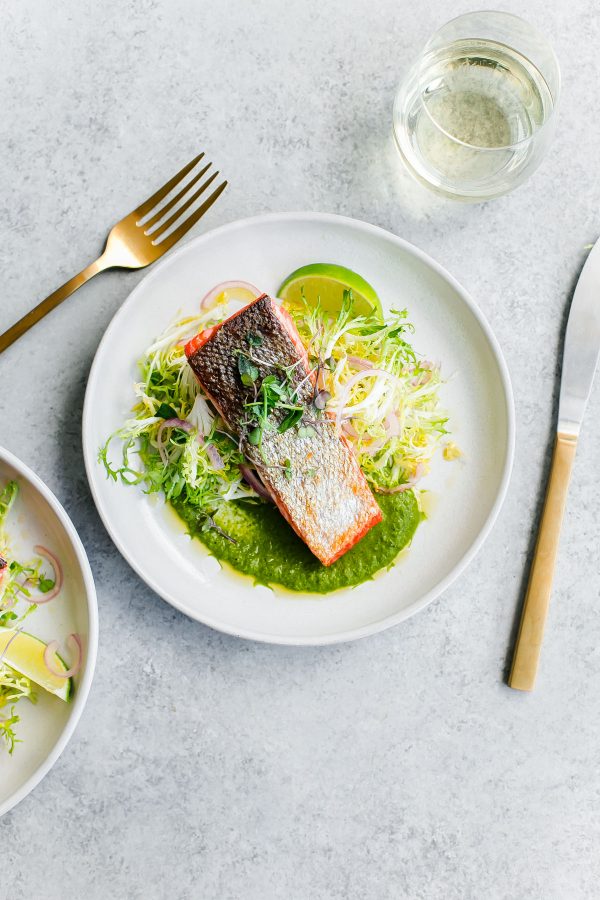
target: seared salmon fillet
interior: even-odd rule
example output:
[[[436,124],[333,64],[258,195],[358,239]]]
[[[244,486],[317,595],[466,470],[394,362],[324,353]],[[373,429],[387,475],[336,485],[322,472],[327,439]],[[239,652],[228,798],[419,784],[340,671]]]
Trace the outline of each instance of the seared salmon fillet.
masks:
[[[230,429],[239,435],[243,453],[255,468],[281,513],[318,559],[325,565],[331,564],[359,541],[371,527],[381,521],[382,515],[365,478],[346,440],[337,434],[333,420],[314,408],[314,374],[310,372],[306,349],[289,314],[267,295],[263,295],[221,323],[200,333],[185,346],[186,357],[201,385]],[[269,427],[262,431],[260,446],[252,442],[252,423],[247,404],[256,398],[257,388],[265,377],[283,373],[294,403],[302,407],[300,422],[282,432],[278,430],[288,413],[284,408],[275,408],[269,418]],[[240,355],[254,367],[252,379],[243,383],[240,369]]]

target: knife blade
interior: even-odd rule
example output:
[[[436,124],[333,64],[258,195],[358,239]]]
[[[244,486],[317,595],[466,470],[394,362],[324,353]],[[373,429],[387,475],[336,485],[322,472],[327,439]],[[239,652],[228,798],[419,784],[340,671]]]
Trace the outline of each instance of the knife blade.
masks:
[[[586,406],[588,401],[600,352],[600,240],[598,240],[589,254],[577,283],[570,310],[565,339],[560,393],[558,423],[558,432],[578,437]]]
[[[566,330],[556,439],[547,491],[522,612],[508,685],[516,690],[531,691],[535,685],[544,630],[551,593],[561,528],[580,429],[591,390],[600,352],[600,239],[590,252],[578,280],[572,302]]]

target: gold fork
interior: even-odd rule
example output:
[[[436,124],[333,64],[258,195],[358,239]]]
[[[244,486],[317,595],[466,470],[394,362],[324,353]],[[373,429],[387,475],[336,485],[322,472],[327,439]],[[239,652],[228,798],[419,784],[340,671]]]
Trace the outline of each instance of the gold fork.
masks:
[[[159,258],[179,241],[216,201],[227,185],[227,181],[222,182],[201,204],[186,217],[182,218],[219,175],[218,171],[210,175],[193,194],[186,196],[207,172],[212,163],[205,164],[165,205],[159,206],[205,156],[201,153],[146,201],[115,225],[109,233],[104,251],[99,258],[55,291],[0,336],[0,354],[34,325],[98,272],[114,267],[135,269],[145,267]],[[169,233],[165,233],[178,222],[177,226]]]

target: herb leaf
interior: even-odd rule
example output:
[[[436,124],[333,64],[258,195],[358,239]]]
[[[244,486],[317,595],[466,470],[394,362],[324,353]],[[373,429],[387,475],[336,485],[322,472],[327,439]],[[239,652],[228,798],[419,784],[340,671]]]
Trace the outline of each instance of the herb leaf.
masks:
[[[158,407],[156,411],[155,415],[162,418],[166,420],[172,418],[177,418],[178,416],[177,412],[170,404],[162,402]]]
[[[252,386],[258,377],[259,371],[257,367],[253,364],[249,358],[242,353],[238,353],[238,370],[240,374],[242,383],[243,384],[248,387]]]
[[[42,577],[40,578],[37,585],[41,593],[47,593],[54,588],[55,584],[55,580]]]
[[[250,347],[260,347],[263,343],[263,336],[259,333],[255,333],[249,332],[246,336],[246,340]]]
[[[279,433],[284,433],[298,423],[302,417],[304,412],[303,408],[293,408],[284,418],[281,422],[278,428]]]

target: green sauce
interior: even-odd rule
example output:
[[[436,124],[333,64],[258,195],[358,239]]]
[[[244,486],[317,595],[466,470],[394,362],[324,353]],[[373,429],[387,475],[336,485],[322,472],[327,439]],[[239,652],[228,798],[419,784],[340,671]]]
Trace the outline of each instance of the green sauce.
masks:
[[[238,542],[234,545],[215,530],[199,531],[197,520],[183,504],[174,503],[175,510],[188,526],[190,533],[199,538],[215,557],[230,564],[234,569],[251,577],[257,582],[268,585],[279,585],[294,591],[324,593],[359,584],[371,578],[379,571],[392,565],[400,552],[411,540],[422,517],[414,493],[408,491],[392,495],[376,495],[383,514],[383,521],[371,529],[364,538],[335,563],[328,567],[321,565],[272,504],[253,504],[241,501],[227,503],[215,516],[216,524]]]

